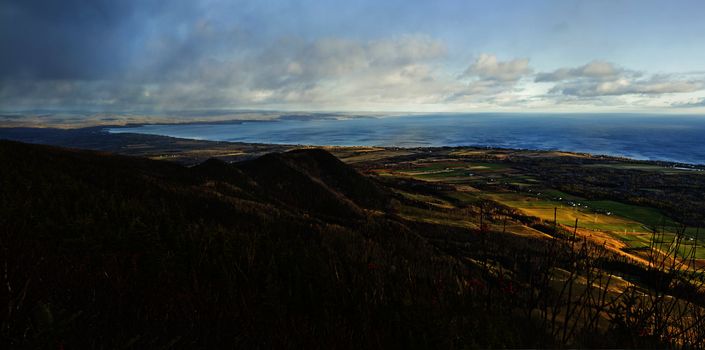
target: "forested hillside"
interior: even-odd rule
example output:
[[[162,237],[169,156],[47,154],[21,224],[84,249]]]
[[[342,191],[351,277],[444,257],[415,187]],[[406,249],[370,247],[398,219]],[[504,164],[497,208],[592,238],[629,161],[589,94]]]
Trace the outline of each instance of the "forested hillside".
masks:
[[[302,150],[267,155],[254,160],[230,164],[214,159],[193,167],[147,159],[0,141],[0,301],[0,344],[15,348],[272,348],[384,348],[397,347],[426,348],[594,346],[666,346],[670,340],[625,315],[620,298],[607,304],[613,292],[600,294],[601,286],[611,287],[607,271],[643,279],[645,288],[680,297],[679,305],[702,305],[702,292],[689,281],[669,275],[668,285],[648,284],[663,277],[586,242],[521,236],[508,232],[489,232],[481,225],[479,229],[465,229],[446,224],[410,220],[398,212],[399,201],[414,204],[374,178],[362,175],[323,150]],[[695,324],[688,330],[697,334],[684,342],[702,340],[703,324]]]

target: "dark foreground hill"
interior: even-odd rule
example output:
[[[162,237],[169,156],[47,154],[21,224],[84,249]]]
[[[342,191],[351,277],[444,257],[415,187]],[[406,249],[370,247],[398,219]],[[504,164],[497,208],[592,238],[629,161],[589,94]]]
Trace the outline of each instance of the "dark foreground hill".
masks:
[[[577,260],[564,243],[519,237],[497,232],[487,241],[486,233],[438,224],[407,221],[393,213],[393,202],[399,200],[390,189],[359,173],[323,150],[303,150],[267,155],[251,161],[229,164],[214,159],[194,167],[138,158],[0,141],[0,344],[10,347],[40,348],[424,348],[592,346],[663,346],[662,340],[638,335],[644,330],[622,322],[616,313],[614,326],[604,327],[608,309],[598,310],[592,323],[563,321],[559,302],[549,318],[550,301],[561,300],[550,286],[551,270],[572,268]]]
[[[3,270],[2,277],[2,343],[14,346],[129,347],[310,347],[314,348],[430,344],[450,341],[446,319],[433,318],[435,304],[444,297],[432,286],[456,268],[454,261],[442,258],[410,229],[368,209],[379,209],[387,201],[385,191],[323,151],[313,150],[271,155],[235,167],[215,160],[190,168],[164,162],[0,141],[0,220]]]

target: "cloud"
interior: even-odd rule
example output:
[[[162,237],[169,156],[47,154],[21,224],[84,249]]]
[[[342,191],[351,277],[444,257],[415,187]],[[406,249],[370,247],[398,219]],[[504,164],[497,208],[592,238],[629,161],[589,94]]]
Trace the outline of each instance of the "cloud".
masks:
[[[555,83],[548,93],[581,98],[591,98],[603,96],[642,95],[657,95],[698,91],[704,88],[703,81],[696,79],[688,79],[675,75],[652,75],[646,76],[642,72],[626,69],[605,61],[593,61],[585,65],[573,68],[561,68],[551,72],[537,74],[534,81],[540,83]]]
[[[398,1],[382,4],[373,1],[329,2],[186,0],[3,0],[0,9],[0,109],[47,107],[92,108],[104,110],[218,108],[247,108],[288,109],[393,108],[409,110],[434,104],[448,110],[487,106],[538,106],[550,108],[567,102],[597,107],[612,105],[649,107],[648,103],[668,105],[678,101],[700,100],[705,76],[683,74],[653,75],[601,60],[589,61],[590,55],[612,54],[614,47],[604,44],[603,35],[591,37],[589,31],[582,34],[580,21],[561,22],[551,27],[551,20],[567,16],[552,16],[544,25],[518,34],[500,29],[488,34],[479,29],[496,22],[496,16],[486,16],[489,9],[509,21],[517,18],[503,6],[465,5],[438,7],[431,4],[400,6]],[[636,47],[661,47],[652,58],[682,57],[662,69],[703,69],[687,43],[697,42],[696,38],[654,28],[649,40],[675,39],[674,46],[628,41]],[[531,66],[535,60],[549,59],[568,47],[573,56],[588,55],[585,64],[561,68],[557,65],[535,75]],[[470,47],[507,47],[506,52],[483,52],[469,62],[455,55],[464,55]],[[530,57],[500,55],[539,51],[543,53]],[[635,54],[627,44],[625,58]],[[525,10],[536,11],[536,6],[527,5]],[[700,22],[680,21],[682,25]],[[468,14],[477,17],[468,22]]]
[[[406,35],[366,41],[331,37],[310,41],[297,38],[282,38],[258,49],[244,47],[238,50],[237,43],[230,47],[223,47],[224,39],[240,32],[230,29],[198,24],[199,28],[194,28],[181,37],[168,36],[156,39],[152,45],[154,52],[150,60],[138,65],[118,79],[6,79],[0,87],[0,104],[7,106],[62,106],[104,106],[108,108],[175,108],[230,107],[299,104],[341,104],[375,102],[403,103],[412,100],[419,102],[441,99],[448,87],[436,78],[432,63],[445,57],[446,49],[444,43],[423,35]]]
[[[166,17],[179,17],[193,11],[189,8],[193,5],[185,1],[146,0],[142,1],[130,0],[121,1],[101,0],[90,1],[82,0],[48,1],[36,0],[8,0],[0,3],[0,54],[0,78],[42,79],[103,79],[118,76],[128,70],[140,43],[141,35],[146,23],[176,25],[175,21],[167,21]]]
[[[372,73],[383,75],[391,71],[435,60],[444,57],[446,50],[442,42],[421,35],[408,35],[399,37],[380,39],[366,42],[339,38],[325,38],[311,42],[291,41],[284,44],[284,48],[280,45],[273,46],[265,50],[252,62],[242,62],[253,69],[252,79],[255,84],[271,88],[279,88],[289,85],[297,86],[315,84],[323,80],[335,79],[350,75]],[[257,69],[257,66],[262,64],[266,65],[266,69]]]
[[[529,66],[529,60],[525,58],[518,58],[506,61],[500,61],[495,54],[481,53],[458,77],[459,80],[465,82],[464,86],[458,89],[448,96],[445,101],[450,103],[463,102],[476,102],[480,100],[489,101],[504,101],[507,99],[506,95],[501,98],[492,95],[500,94],[514,89],[520,79],[531,74],[532,70]]]
[[[637,73],[629,71],[617,67],[611,63],[603,61],[596,60],[582,66],[574,68],[562,68],[549,73],[540,73],[536,75],[535,82],[554,82],[567,80],[584,78],[598,80],[605,80],[614,79],[621,76],[628,75],[632,76]]]
[[[483,53],[464,71],[461,77],[473,77],[488,81],[495,81],[505,83],[513,83],[517,81],[522,77],[531,73],[531,70],[528,65],[529,60],[525,58],[520,58],[507,61],[499,61],[495,55]]]
[[[553,93],[581,97],[613,96],[634,94],[651,95],[657,95],[673,93],[681,93],[697,91],[703,88],[702,84],[694,81],[688,81],[660,79],[653,78],[648,80],[631,80],[627,78],[618,78],[618,79],[600,82],[588,81],[578,81],[559,84],[550,90]]]
[[[705,107],[705,98],[701,98],[703,99],[688,101],[690,102],[683,102],[675,103],[671,104],[672,107],[685,108],[692,108]]]
[[[336,98],[341,102],[346,102],[356,99],[363,101],[386,98],[392,101],[409,95],[410,91],[435,95],[433,91],[421,91],[432,85],[437,88],[431,63],[443,58],[446,52],[445,45],[426,36],[412,35],[366,41],[353,40],[341,38],[326,38],[310,42],[288,41],[283,49],[281,45],[273,46],[254,56],[236,60],[222,67],[238,67],[228,84],[267,92],[267,96],[260,101],[273,103],[288,102],[320,102],[333,103]]]

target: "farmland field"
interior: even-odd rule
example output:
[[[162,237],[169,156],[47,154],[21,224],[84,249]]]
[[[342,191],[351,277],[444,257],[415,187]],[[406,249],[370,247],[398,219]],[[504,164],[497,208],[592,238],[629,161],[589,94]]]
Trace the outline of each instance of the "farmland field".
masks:
[[[652,246],[667,250],[679,232],[685,234],[677,250],[681,256],[691,256],[694,250],[696,259],[705,259],[705,247],[696,227],[683,225],[656,208],[623,202],[608,198],[587,198],[583,195],[552,187],[548,181],[540,176],[523,171],[521,162],[507,162],[507,158],[521,156],[530,159],[553,157],[585,159],[590,157],[582,154],[518,151],[514,153],[504,150],[461,149],[418,154],[418,158],[400,163],[386,162],[384,157],[375,158],[370,153],[363,156],[376,160],[365,165],[370,173],[391,179],[408,179],[430,184],[444,185],[450,188],[435,194],[426,193],[400,192],[403,197],[419,203],[427,203],[429,209],[403,207],[399,213],[407,218],[465,227],[480,227],[478,213],[463,215],[459,214],[461,209],[484,201],[510,208],[520,215],[534,218],[549,225],[555,224],[571,232],[577,226],[580,232],[595,240],[615,240],[614,246],[623,246],[627,254]],[[660,174],[664,176],[686,173],[690,171],[649,164],[639,164],[611,162],[584,165],[593,169],[617,169],[625,171],[640,171]],[[544,234],[528,226],[511,220],[507,223],[506,216],[491,216],[482,225],[487,228],[536,235]],[[652,242],[654,232],[659,232],[659,241]],[[446,210],[439,213],[431,208]]]

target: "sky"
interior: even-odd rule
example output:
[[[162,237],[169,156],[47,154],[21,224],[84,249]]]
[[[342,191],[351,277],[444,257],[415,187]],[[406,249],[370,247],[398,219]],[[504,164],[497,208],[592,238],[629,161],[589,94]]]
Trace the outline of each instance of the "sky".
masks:
[[[59,109],[102,111],[156,111],[214,109],[249,109],[319,111],[477,112],[612,112],[705,113],[705,1],[592,0],[478,1],[436,1],[393,0],[329,1],[121,0],[0,0],[0,110]]]

